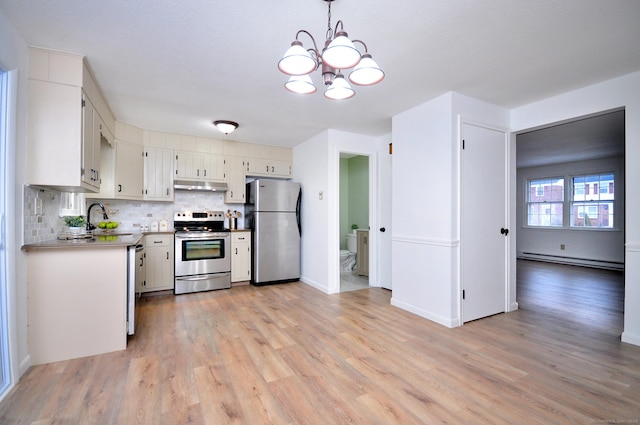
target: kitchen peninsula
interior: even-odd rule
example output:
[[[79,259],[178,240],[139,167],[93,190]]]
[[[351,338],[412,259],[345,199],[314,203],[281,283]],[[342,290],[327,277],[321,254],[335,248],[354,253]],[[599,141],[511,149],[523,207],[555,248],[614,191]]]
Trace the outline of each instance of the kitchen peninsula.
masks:
[[[56,240],[26,245],[22,248],[27,251],[28,341],[32,364],[42,364],[127,349],[127,248],[138,244],[143,235],[138,233],[119,236],[100,235],[83,242]]]

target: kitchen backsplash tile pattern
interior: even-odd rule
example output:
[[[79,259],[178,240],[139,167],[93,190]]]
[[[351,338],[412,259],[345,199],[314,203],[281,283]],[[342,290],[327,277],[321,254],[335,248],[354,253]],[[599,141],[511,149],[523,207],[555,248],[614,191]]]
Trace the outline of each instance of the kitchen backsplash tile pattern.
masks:
[[[228,205],[224,203],[224,194],[220,193],[180,191],[175,191],[174,202],[155,202],[139,201],[87,199],[87,206],[92,202],[101,202],[107,210],[110,220],[118,222],[121,229],[136,230],[143,226],[149,226],[154,221],[167,220],[172,227],[174,212],[182,210],[199,211],[209,210],[218,211],[236,210],[241,213],[238,223],[239,228],[244,228],[244,205],[238,204]],[[24,193],[24,244],[37,243],[55,238],[57,234],[65,231],[63,219],[58,215],[60,203],[60,192],[43,190],[25,186]],[[92,211],[92,220],[97,222],[103,219],[95,207]],[[42,214],[36,215],[36,206],[40,198],[42,203]],[[224,225],[228,227],[228,221]]]

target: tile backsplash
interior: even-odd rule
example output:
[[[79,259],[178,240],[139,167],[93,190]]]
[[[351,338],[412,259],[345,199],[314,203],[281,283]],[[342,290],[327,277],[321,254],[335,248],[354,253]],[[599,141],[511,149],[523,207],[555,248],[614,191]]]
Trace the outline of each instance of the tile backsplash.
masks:
[[[142,226],[150,226],[151,222],[166,219],[172,228],[173,216],[174,212],[182,210],[201,211],[218,211],[237,210],[242,214],[238,221],[238,228],[244,227],[244,204],[224,204],[224,194],[220,193],[205,192],[175,191],[174,202],[158,202],[115,200],[87,199],[87,206],[94,202],[99,202],[103,204],[109,215],[110,220],[118,222],[121,229],[132,230],[137,230]],[[63,218],[59,216],[60,200],[60,192],[38,189],[28,186],[24,186],[24,244],[36,243],[56,238],[57,234],[65,231]],[[97,222],[102,221],[102,217],[97,208],[92,209],[92,221]],[[42,211],[36,211],[36,205],[41,202],[42,206]]]

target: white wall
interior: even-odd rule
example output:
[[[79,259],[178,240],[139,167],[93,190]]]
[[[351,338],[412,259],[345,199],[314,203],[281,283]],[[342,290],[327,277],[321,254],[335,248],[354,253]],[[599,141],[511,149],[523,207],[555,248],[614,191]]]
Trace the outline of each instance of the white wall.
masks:
[[[26,265],[25,256],[20,249],[22,242],[22,187],[25,181],[26,147],[27,74],[28,54],[26,43],[20,37],[4,14],[0,10],[0,65],[11,73],[11,78],[15,83],[11,101],[15,108],[10,111],[9,121],[14,124],[13,133],[9,135],[9,144],[7,152],[8,168],[4,170],[7,174],[8,189],[6,202],[8,209],[8,215],[6,223],[7,233],[7,252],[8,314],[12,380],[16,381],[26,371],[30,364],[27,342],[26,283]]]
[[[394,202],[392,208],[392,265],[393,289],[392,304],[449,327],[458,326],[460,322],[459,237],[460,231],[459,131],[460,119],[508,129],[509,114],[508,110],[455,93],[450,92],[393,117],[393,141],[394,145],[392,189]],[[515,304],[515,291],[511,291],[513,297],[511,304]]]
[[[625,111],[625,168],[626,178],[625,211],[628,218],[633,217],[640,208],[640,186],[632,183],[640,181],[640,167],[636,166],[640,158],[640,71],[628,75],[610,80],[517,108],[511,111],[511,127],[514,132],[519,132],[548,125],[624,107]],[[627,219],[625,226],[625,305],[624,330],[621,340],[640,346],[640,221]]]
[[[302,193],[301,218],[302,233],[301,242],[301,281],[310,285],[324,292],[328,292],[329,247],[330,209],[336,202],[331,202],[331,196],[338,196],[338,193],[330,193],[328,185],[328,157],[329,131],[325,131],[294,148],[293,153],[294,170],[293,179],[301,183]]]
[[[517,241],[518,257],[526,256],[530,253],[543,256],[550,256],[547,260],[565,263],[610,268],[620,268],[624,262],[624,194],[625,190],[624,177],[624,157],[613,157],[594,160],[571,162],[534,167],[521,168],[517,170],[517,220],[518,224]],[[526,213],[525,202],[527,179],[565,176],[565,190],[569,190],[569,176],[605,172],[616,172],[615,190],[616,194],[615,214],[614,223],[617,229],[609,230],[594,230],[574,229],[568,228],[569,222],[562,228],[544,228],[526,227]],[[561,244],[566,248],[561,250]]]

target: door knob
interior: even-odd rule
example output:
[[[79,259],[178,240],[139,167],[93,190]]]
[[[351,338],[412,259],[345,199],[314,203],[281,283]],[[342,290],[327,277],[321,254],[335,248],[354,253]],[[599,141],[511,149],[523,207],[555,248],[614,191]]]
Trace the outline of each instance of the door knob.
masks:
[[[382,227],[379,229],[381,232],[385,232],[386,230],[386,228],[385,227]]]
[[[509,230],[504,228],[501,228],[500,233],[506,236],[508,235]]]

